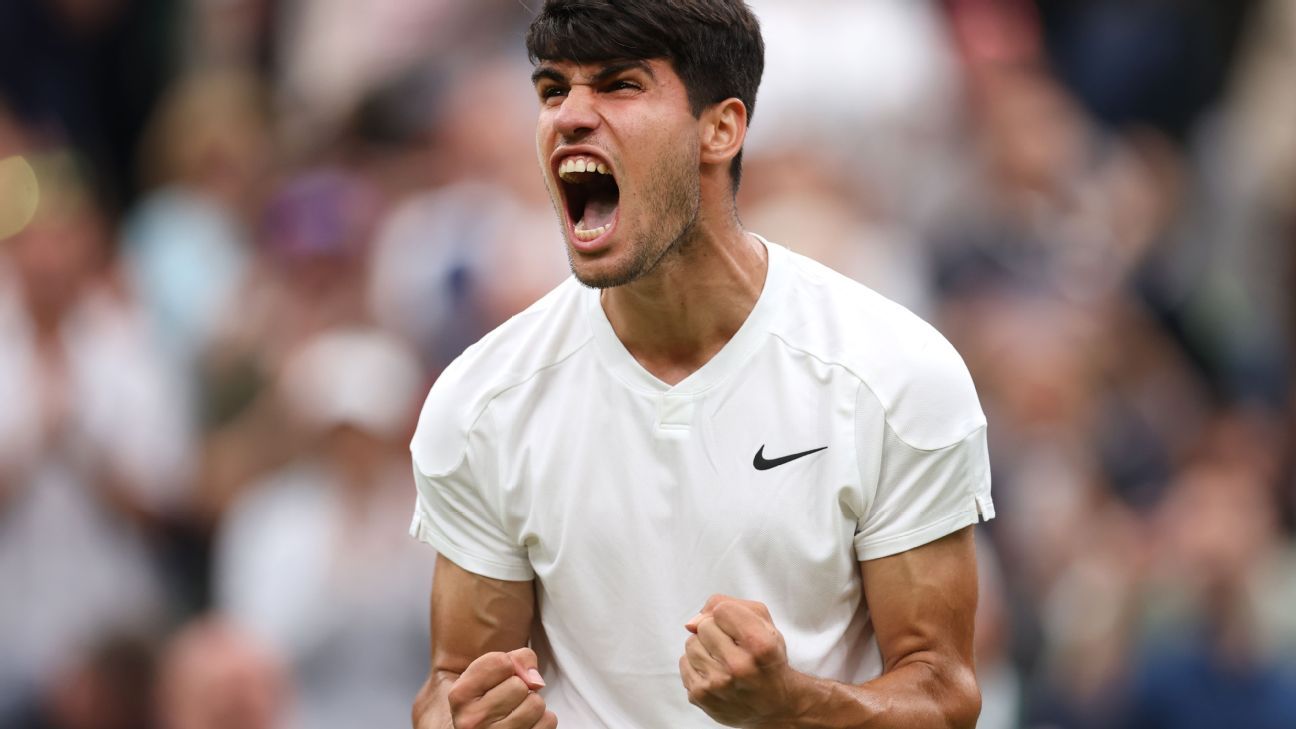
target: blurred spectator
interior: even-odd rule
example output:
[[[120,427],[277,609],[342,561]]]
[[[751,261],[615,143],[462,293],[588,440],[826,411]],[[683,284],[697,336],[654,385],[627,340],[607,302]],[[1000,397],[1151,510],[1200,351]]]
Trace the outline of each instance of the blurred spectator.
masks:
[[[292,681],[286,670],[273,651],[230,621],[219,616],[208,616],[197,619],[179,630],[163,654],[159,668],[156,711],[158,729],[284,729],[290,726]]]
[[[200,365],[209,433],[204,443],[200,509],[214,523],[243,486],[292,457],[299,446],[300,435],[272,386],[288,354],[317,334],[335,327],[355,325],[366,321],[363,286],[371,231],[381,203],[372,186],[349,171],[319,168],[288,179],[273,194],[261,218],[258,257],[238,289],[238,306],[226,310]]]
[[[43,690],[56,667],[68,660],[72,651],[106,631],[128,626],[144,628],[167,615],[168,602],[152,540],[156,529],[185,506],[190,444],[184,401],[150,336],[149,328],[124,291],[113,285],[106,253],[108,232],[66,154],[37,157],[40,204],[35,220],[0,251],[0,403],[0,534],[0,584],[5,585],[5,599],[0,602],[0,711]]]
[[[153,647],[147,642],[127,635],[109,635],[99,640],[86,653],[58,672],[50,690],[39,707],[37,715],[24,718],[17,726],[27,729],[149,729],[153,727],[152,710],[155,659]]]
[[[1191,729],[1231,725],[1270,729],[1289,726],[1296,713],[1296,670],[1275,661],[1276,656],[1261,642],[1264,636],[1262,605],[1289,592],[1294,578],[1268,569],[1278,555],[1279,544],[1272,492],[1248,464],[1204,460],[1186,468],[1160,513],[1161,560],[1151,585],[1155,591],[1151,606],[1160,608],[1131,685],[1130,712],[1126,727]]]
[[[405,533],[409,509],[408,423],[432,376],[472,341],[546,292],[569,272],[533,149],[536,105],[519,39],[538,0],[324,0],[0,0],[0,624],[0,729],[263,729],[400,726],[427,665],[427,597],[433,561]],[[1288,0],[869,0],[752,0],[764,27],[769,61],[747,146],[740,209],[748,228],[815,257],[933,319],[966,358],[988,417],[999,518],[980,533],[982,596],[977,641],[985,729],[1085,729],[1291,725],[1296,645],[1296,225],[1296,4]],[[183,629],[164,656],[157,722],[140,718],[152,681],[150,640],[214,601],[248,627],[205,617]],[[300,709],[290,718],[290,685],[300,685]],[[32,152],[64,145],[73,155]]]
[[[192,75],[175,88],[161,107],[147,137],[150,143],[144,159],[145,177],[155,186],[132,213],[124,228],[126,239],[123,260],[141,297],[157,320],[159,334],[171,349],[182,374],[190,374],[213,341],[220,322],[227,320],[252,263],[248,227],[266,173],[269,144],[255,79],[230,72]]]
[[[290,410],[309,429],[310,445],[300,458],[249,487],[233,505],[218,540],[217,593],[220,607],[268,639],[290,661],[296,676],[302,725],[323,729],[398,726],[408,722],[409,705],[427,673],[427,604],[434,560],[405,534],[409,516],[409,464],[406,446],[424,380],[416,358],[391,336],[374,330],[352,329],[324,333],[306,343],[287,360],[277,385]]]
[[[533,121],[536,105],[527,66],[510,56],[473,66],[447,94],[436,133],[441,167],[451,176],[444,185],[410,195],[396,204],[384,219],[376,238],[368,284],[369,307],[379,323],[413,342],[431,370],[437,371],[482,334],[548,292],[569,272],[553,212],[537,170],[533,138]]]

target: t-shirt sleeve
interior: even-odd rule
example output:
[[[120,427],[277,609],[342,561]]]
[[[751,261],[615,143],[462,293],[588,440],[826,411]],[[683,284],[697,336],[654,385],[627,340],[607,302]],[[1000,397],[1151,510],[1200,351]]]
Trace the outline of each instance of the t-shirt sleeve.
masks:
[[[961,358],[942,340],[933,358],[914,368],[905,387],[883,408],[869,387],[862,385],[857,403],[857,447],[861,455],[861,471],[872,492],[858,521],[854,542],[857,558],[862,561],[893,555],[923,545],[993,515],[985,421],[973,385]]]
[[[500,580],[525,581],[534,577],[526,549],[504,528],[500,500],[500,486],[496,472],[494,447],[481,421],[462,425],[455,415],[440,408],[440,394],[435,387],[422,416],[411,447],[417,496],[410,532],[412,536],[430,545],[448,559],[469,572]]]

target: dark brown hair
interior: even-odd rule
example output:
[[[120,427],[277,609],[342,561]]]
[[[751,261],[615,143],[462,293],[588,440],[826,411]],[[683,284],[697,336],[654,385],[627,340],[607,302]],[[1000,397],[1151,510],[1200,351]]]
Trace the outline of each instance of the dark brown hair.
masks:
[[[527,33],[526,45],[532,64],[542,60],[562,60],[584,63],[629,60],[668,59],[685,86],[693,114],[698,116],[705,107],[736,97],[745,105],[750,122],[764,65],[764,45],[758,21],[744,0],[547,0]],[[730,166],[735,191],[741,175],[741,151]]]

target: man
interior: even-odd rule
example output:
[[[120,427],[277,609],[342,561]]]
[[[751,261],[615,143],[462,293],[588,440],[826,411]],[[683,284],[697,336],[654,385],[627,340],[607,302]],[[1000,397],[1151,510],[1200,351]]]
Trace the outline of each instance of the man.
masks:
[[[412,446],[419,497],[411,532],[440,551],[432,595],[432,672],[414,707],[417,728],[660,727],[971,727],[980,709],[971,652],[977,581],[970,525],[992,516],[983,417],[963,362],[938,333],[904,309],[813,262],[743,231],[735,210],[740,155],[764,60],[757,20],[740,0],[548,0],[527,35],[540,107],[537,138],[541,166],[564,231],[574,278],[470,348],[446,370],[429,395]]]

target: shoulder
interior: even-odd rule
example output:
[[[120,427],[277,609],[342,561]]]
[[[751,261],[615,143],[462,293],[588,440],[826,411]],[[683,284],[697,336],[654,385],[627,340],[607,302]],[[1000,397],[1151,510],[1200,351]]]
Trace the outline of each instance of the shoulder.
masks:
[[[492,400],[503,392],[522,385],[544,370],[560,364],[584,346],[591,338],[584,312],[584,290],[573,278],[569,278],[544,297],[488,334],[461,354],[438,377],[425,400],[411,447],[416,467],[426,475],[440,475],[452,471],[465,455],[469,435]]]
[[[805,256],[789,253],[788,297],[774,334],[788,346],[799,349],[821,360],[845,368],[862,382],[866,397],[874,401],[897,436],[915,448],[929,450],[942,448],[961,440],[986,424],[973,383],[962,357],[936,328],[903,306]]]

